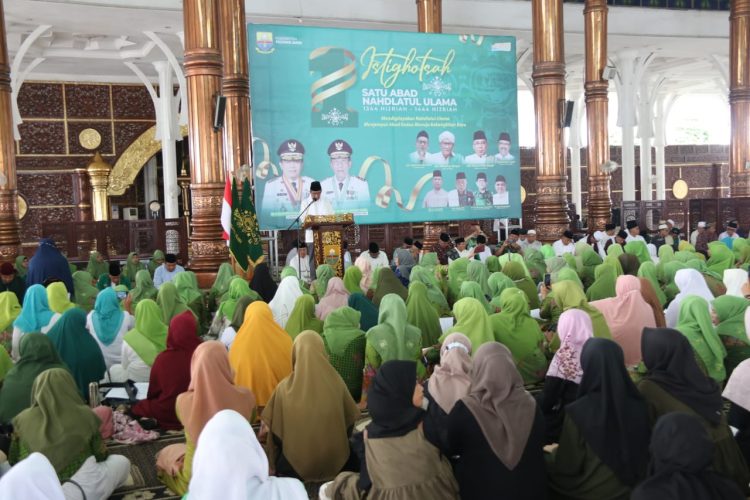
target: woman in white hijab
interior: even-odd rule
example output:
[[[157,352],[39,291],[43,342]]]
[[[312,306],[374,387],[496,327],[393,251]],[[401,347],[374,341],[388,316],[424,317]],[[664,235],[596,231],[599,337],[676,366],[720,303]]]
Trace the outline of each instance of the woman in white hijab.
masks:
[[[232,410],[222,410],[209,420],[200,435],[193,461],[192,474],[187,497],[190,500],[215,500],[219,491],[222,500],[307,500],[308,496],[302,483],[298,479],[269,477],[268,473],[269,467],[266,455],[246,418]]]
[[[654,264],[658,264],[660,261],[657,251],[658,253],[657,247],[653,244],[650,243],[646,245],[650,256]]]
[[[300,288],[299,281],[295,276],[288,276],[282,279],[274,296],[269,305],[273,313],[274,319],[281,328],[285,328],[286,324],[291,313],[294,308],[297,298],[303,294]]]
[[[726,269],[723,274],[723,282],[727,289],[726,295],[744,297],[744,294],[742,290],[743,286],[748,282],[748,272],[743,269],[737,269],[734,268],[730,269]]]
[[[675,328],[679,318],[680,306],[685,297],[691,295],[695,295],[703,298],[710,304],[714,299],[714,297],[700,272],[691,268],[678,270],[674,280],[679,292],[670,304],[665,312],[666,324],[667,328]]]
[[[0,499],[47,500],[65,500],[65,496],[54,467],[42,453],[33,453],[13,467],[0,480]],[[69,485],[74,488],[73,484]]]

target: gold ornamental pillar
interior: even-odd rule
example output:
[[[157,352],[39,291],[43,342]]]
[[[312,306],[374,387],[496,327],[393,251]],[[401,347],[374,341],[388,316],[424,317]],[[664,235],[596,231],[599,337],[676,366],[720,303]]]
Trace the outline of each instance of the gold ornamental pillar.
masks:
[[[210,284],[220,264],[228,259],[227,247],[222,235],[220,220],[224,184],[223,145],[222,135],[213,131],[213,118],[216,99],[220,92],[223,66],[219,41],[218,18],[218,0],[185,0],[183,4],[185,37],[184,63],[188,90],[188,107],[192,214],[191,221],[192,232],[190,236],[191,252],[189,267],[197,273],[201,287]]]
[[[226,99],[224,127],[224,169],[236,176],[241,165],[251,165],[250,138],[250,99],[248,61],[247,36],[245,21],[245,6],[243,0],[218,0],[221,44],[221,50],[224,62],[223,71],[222,92]]]
[[[602,73],[607,63],[607,20],[608,10],[606,0],[586,0],[584,11],[585,37],[585,73],[584,90],[586,105],[587,127],[587,161],[589,182],[588,217],[590,230],[604,230],[606,224],[611,221],[610,174],[602,170],[601,166],[609,159],[608,128],[608,81],[602,78]]]
[[[418,31],[422,33],[442,33],[442,0],[416,0],[418,17]]]
[[[92,191],[93,217],[93,221],[105,221],[109,220],[110,211],[109,208],[109,201],[107,191],[109,178],[112,168],[102,157],[99,152],[96,152],[91,162],[87,167],[87,171]]]
[[[15,160],[15,143],[12,122],[10,67],[6,39],[5,24],[2,1],[0,1],[0,259],[4,261],[12,261],[20,252],[20,225],[18,215],[18,207],[17,184]]]
[[[730,157],[730,193],[732,197],[743,196],[750,196],[750,169],[748,165],[750,158],[750,29],[750,0],[731,0],[730,5],[730,83],[729,96],[731,120]]]
[[[562,105],[565,99],[565,71],[563,37],[563,19],[562,0],[532,0],[533,60],[532,80],[534,87],[534,95],[536,130],[536,146],[537,192],[535,210],[536,217],[535,226],[539,239],[544,242],[556,241],[569,225],[567,210],[565,165],[563,147],[563,129],[561,121]]]

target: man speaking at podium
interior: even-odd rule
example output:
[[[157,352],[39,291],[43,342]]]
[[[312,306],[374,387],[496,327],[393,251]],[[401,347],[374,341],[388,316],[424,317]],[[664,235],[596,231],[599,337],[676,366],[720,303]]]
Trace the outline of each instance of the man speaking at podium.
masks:
[[[305,220],[307,216],[312,216],[333,215],[334,211],[330,201],[322,197],[322,189],[320,181],[313,181],[310,186],[310,196],[303,201],[300,214],[300,224],[304,225]],[[311,279],[315,279],[315,257],[313,239],[313,230],[309,228],[305,230],[305,242],[310,256],[311,266]]]

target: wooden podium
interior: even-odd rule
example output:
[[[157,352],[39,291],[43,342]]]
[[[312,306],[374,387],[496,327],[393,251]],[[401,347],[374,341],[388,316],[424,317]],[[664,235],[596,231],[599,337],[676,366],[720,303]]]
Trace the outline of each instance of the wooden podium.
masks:
[[[354,225],[353,215],[350,213],[344,214],[320,216],[306,216],[303,227],[309,229],[313,229],[313,245],[315,257],[315,266],[323,264],[330,264],[334,269],[337,276],[343,278],[344,270],[343,254],[344,230],[349,226]]]

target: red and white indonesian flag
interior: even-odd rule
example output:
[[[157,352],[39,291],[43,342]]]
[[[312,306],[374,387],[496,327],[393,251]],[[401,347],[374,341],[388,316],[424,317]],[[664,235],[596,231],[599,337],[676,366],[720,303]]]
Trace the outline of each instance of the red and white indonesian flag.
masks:
[[[225,185],[221,215],[221,223],[223,230],[222,237],[227,243],[229,246],[230,240],[232,209],[232,197],[230,176],[229,172],[225,172]]]

